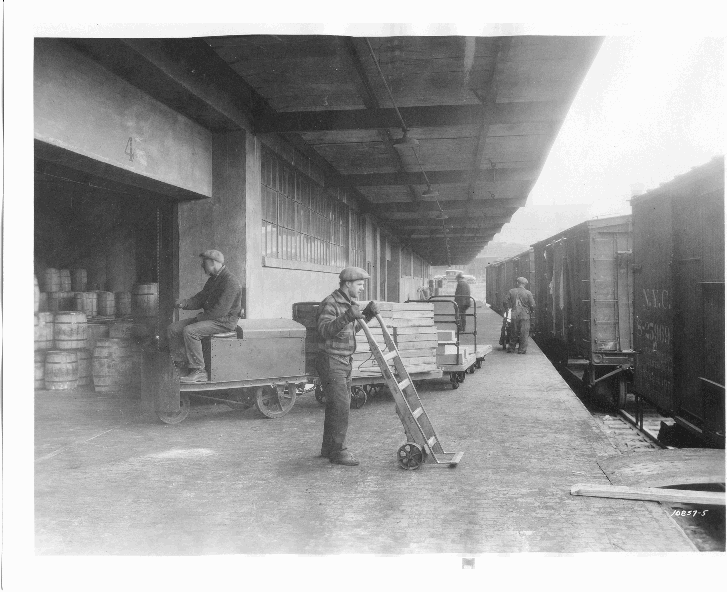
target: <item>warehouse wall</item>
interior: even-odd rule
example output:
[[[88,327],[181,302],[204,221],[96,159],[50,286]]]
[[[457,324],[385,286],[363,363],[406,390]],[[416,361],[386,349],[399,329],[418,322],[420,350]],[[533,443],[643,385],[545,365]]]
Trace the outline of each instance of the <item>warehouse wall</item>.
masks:
[[[136,173],[208,196],[212,195],[212,134],[202,127],[155,100],[57,39],[37,39],[35,43],[34,66],[34,134],[36,139]],[[127,148],[131,137],[134,157],[130,159]]]
[[[207,278],[201,270],[199,253],[209,249],[216,249],[224,253],[226,266],[240,281],[244,289],[246,285],[247,239],[246,205],[247,175],[246,155],[247,134],[243,131],[214,134],[212,140],[212,199],[184,202],[179,205],[179,293],[181,298],[187,298],[200,290]],[[197,314],[191,311],[180,311],[180,319]],[[251,243],[259,242],[259,230],[252,237]]]

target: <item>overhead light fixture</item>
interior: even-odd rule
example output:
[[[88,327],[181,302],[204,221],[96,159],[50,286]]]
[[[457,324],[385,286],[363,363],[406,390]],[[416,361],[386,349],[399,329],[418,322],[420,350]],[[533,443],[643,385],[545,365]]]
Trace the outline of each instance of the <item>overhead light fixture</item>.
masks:
[[[416,138],[412,138],[408,133],[408,130],[405,129],[402,138],[393,141],[394,147],[399,150],[411,149],[415,149],[419,146],[419,142]]]
[[[430,185],[428,185],[426,190],[422,192],[421,196],[424,198],[435,198],[439,197],[439,192],[435,190],[434,191]]]

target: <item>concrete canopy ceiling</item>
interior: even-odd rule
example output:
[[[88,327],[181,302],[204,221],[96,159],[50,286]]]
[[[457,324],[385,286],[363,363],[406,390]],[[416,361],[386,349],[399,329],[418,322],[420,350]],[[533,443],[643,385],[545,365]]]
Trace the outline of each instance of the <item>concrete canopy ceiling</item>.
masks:
[[[352,188],[366,210],[380,218],[396,237],[434,265],[464,264],[474,258],[527,199],[577,91],[602,42],[602,37],[515,36],[511,37],[407,37],[361,38],[334,36],[294,36],[250,35],[189,39],[157,40],[71,40],[78,48],[160,99],[211,129],[239,129],[241,118],[251,123],[256,134],[278,133],[306,152],[324,169],[327,185]],[[408,136],[418,141],[417,147],[394,148],[406,127]],[[438,196],[422,196],[428,183]]]

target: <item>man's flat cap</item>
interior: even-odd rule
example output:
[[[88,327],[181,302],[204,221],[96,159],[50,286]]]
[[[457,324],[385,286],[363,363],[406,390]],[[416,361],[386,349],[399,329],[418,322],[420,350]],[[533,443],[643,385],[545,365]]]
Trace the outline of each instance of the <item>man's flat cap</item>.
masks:
[[[203,258],[208,259],[219,262],[219,263],[224,264],[224,256],[220,251],[212,249],[213,250],[207,250],[198,255]]]
[[[370,275],[363,269],[359,267],[346,267],[340,272],[339,277],[340,281],[353,281],[369,279]]]
[[[528,284],[529,283],[527,279],[526,278],[521,276],[522,277],[518,277],[516,281],[519,283],[526,284]]]
[[[456,278],[463,278],[465,274],[463,272],[459,272],[456,274]]]

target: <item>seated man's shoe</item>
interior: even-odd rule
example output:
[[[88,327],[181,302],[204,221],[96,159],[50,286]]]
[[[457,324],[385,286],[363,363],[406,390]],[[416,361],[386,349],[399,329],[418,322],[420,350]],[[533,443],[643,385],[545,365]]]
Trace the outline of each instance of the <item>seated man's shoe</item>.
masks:
[[[330,462],[334,464],[338,464],[348,466],[355,466],[359,465],[359,461],[347,450],[343,450],[337,452],[331,453],[330,458]]]
[[[207,372],[203,369],[191,369],[189,374],[180,378],[180,382],[185,383],[197,383],[208,382]]]

